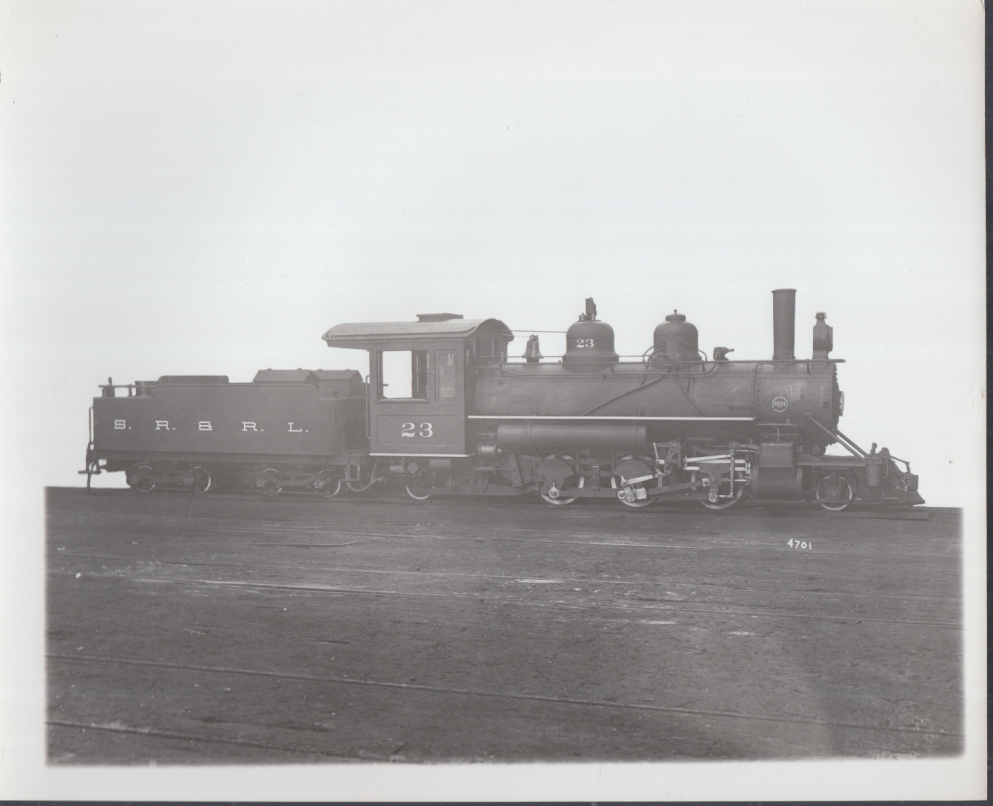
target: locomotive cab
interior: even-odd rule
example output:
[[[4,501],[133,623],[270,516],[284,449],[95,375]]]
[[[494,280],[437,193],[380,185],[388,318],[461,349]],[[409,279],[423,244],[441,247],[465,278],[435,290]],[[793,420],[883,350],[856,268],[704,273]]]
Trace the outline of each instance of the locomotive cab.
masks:
[[[494,319],[468,320],[454,314],[421,314],[416,322],[344,324],[333,327],[323,337],[329,346],[368,350],[370,357],[370,389],[367,412],[367,432],[371,456],[388,458],[399,465],[412,458],[445,459],[468,457],[465,428],[467,366],[475,362],[489,363],[506,360],[508,344],[514,336],[504,322]]]

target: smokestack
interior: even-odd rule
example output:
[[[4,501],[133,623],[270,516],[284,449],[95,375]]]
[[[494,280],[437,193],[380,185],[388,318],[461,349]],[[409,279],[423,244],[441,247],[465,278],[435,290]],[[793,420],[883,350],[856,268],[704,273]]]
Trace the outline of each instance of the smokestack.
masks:
[[[772,291],[773,295],[774,360],[790,360],[795,358],[794,352],[795,336],[795,289],[778,289]]]

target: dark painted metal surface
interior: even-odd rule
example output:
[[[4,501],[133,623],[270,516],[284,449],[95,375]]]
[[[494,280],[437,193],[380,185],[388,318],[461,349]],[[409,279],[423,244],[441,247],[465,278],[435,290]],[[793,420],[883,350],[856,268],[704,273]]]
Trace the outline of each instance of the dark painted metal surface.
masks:
[[[773,291],[774,360],[789,360],[794,358],[795,340],[795,289],[778,289]]]
[[[259,454],[319,457],[340,452],[352,444],[345,437],[359,429],[364,406],[362,400],[346,397],[356,389],[354,382],[344,381],[327,383],[340,387],[335,397],[320,397],[318,388],[306,383],[255,382],[251,383],[169,383],[145,384],[141,395],[132,397],[100,397],[93,400],[94,449],[104,455],[116,457],[130,455],[143,459],[158,454],[187,455],[200,453],[233,456]]]
[[[675,311],[665,317],[665,321],[655,328],[653,336],[653,347],[652,360],[657,361],[665,359],[671,361],[690,362],[700,360],[698,329],[692,324],[686,321],[686,316]]]
[[[560,449],[564,446],[572,445],[577,447],[628,452],[648,449],[647,428],[643,425],[630,424],[622,425],[610,425],[598,423],[561,424],[528,423],[524,424],[502,424],[498,426],[496,444],[502,450],[510,452],[528,452]]]
[[[824,361],[816,368],[811,361],[781,362],[699,362],[693,370],[669,371],[650,363],[618,363],[598,375],[573,373],[556,363],[485,365],[476,370],[471,413],[478,415],[606,415],[658,417],[757,417],[760,422],[728,428],[727,423],[694,421],[680,424],[649,423],[650,436],[660,441],[683,436],[714,436],[737,434],[742,438],[754,438],[760,425],[781,426],[792,433],[805,428],[807,414],[830,429],[839,422],[834,365]],[[775,433],[767,426],[761,433]]]

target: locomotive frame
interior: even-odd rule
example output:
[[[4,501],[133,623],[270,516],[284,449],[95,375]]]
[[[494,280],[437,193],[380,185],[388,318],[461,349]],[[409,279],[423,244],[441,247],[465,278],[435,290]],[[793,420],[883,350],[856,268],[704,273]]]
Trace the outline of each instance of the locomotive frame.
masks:
[[[924,503],[909,463],[874,445],[866,451],[837,429],[845,400],[837,382],[838,359],[829,358],[834,336],[822,313],[817,313],[811,359],[794,357],[795,289],[774,290],[774,354],[772,360],[728,361],[729,348],[715,347],[712,360],[699,350],[697,329],[676,311],[656,328],[652,347],[637,361],[622,361],[614,349],[613,328],[597,318],[593,299],[566,334],[567,349],[560,361],[543,361],[537,335],[531,335],[521,362],[507,358],[514,332],[498,319],[467,320],[456,314],[421,314],[416,322],[338,324],[322,336],[328,346],[368,351],[371,374],[364,381],[358,371],[261,370],[251,383],[231,384],[225,376],[164,376],[157,381],[105,386],[93,403],[85,475],[125,471],[128,485],[138,492],[166,489],[203,493],[219,489],[253,489],[270,496],[289,491],[331,494],[389,488],[423,501],[434,495],[537,495],[557,507],[582,499],[609,498],[636,509],[658,501],[696,501],[709,509],[728,509],[748,497],[760,500],[807,501],[836,512],[855,504],[904,508]],[[847,457],[825,454],[832,443],[845,448]]]

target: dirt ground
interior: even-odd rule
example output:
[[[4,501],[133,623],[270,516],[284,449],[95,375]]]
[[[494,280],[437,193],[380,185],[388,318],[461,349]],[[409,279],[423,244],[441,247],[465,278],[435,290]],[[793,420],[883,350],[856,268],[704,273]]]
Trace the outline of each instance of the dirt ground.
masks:
[[[47,587],[49,762],[55,764],[175,764],[358,761],[660,760],[947,756],[963,751],[961,516],[957,510],[931,510],[906,520],[771,507],[743,507],[727,514],[657,506],[640,511],[585,502],[558,508],[536,503],[396,502],[166,494],[50,489],[47,498]]]

